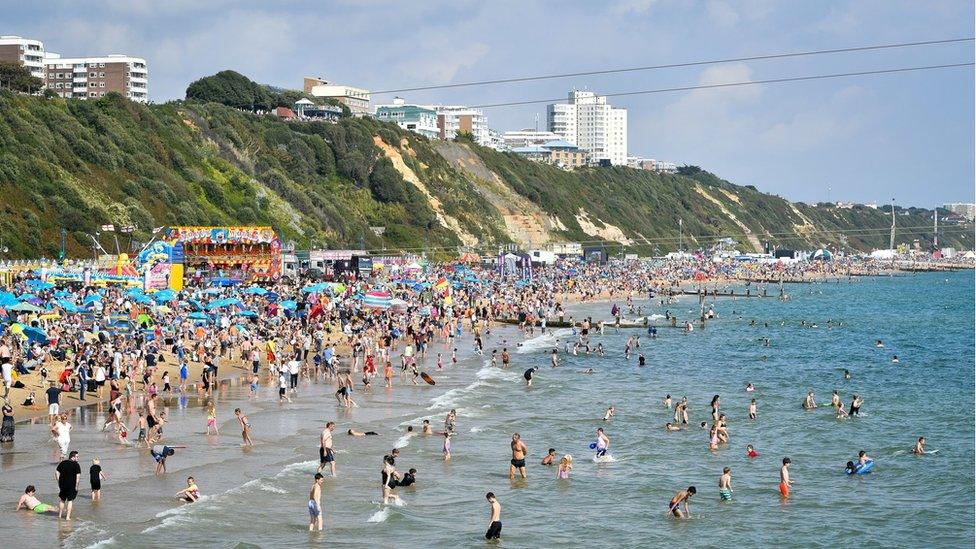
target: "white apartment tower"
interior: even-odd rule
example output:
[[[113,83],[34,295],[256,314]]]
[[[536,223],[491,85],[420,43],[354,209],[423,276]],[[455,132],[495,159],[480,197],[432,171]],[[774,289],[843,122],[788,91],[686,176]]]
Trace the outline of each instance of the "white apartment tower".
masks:
[[[589,151],[592,161],[608,160],[614,165],[627,165],[627,113],[626,109],[609,105],[604,97],[589,91],[572,90],[568,95],[568,102],[564,104],[550,104],[547,108],[547,117],[548,129],[565,140]]]
[[[33,76],[44,79],[44,49],[42,41],[14,36],[0,36],[0,63],[10,63],[19,64],[28,68]]]

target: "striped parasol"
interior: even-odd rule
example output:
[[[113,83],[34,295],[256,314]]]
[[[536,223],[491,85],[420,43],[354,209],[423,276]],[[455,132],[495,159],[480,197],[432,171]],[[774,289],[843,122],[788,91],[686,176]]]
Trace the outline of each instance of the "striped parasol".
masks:
[[[363,307],[373,309],[386,310],[391,307],[392,296],[389,292],[381,291],[370,291],[365,294],[363,301]]]

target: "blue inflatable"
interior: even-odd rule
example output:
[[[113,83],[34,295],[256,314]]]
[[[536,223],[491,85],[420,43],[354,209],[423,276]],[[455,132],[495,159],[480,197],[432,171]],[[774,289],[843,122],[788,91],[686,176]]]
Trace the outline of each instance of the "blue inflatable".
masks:
[[[863,464],[856,464],[852,467],[848,467],[845,472],[849,475],[855,474],[860,475],[867,474],[871,472],[874,464],[874,460],[870,459]]]
[[[597,447],[597,446],[596,442],[592,442],[589,446],[590,449],[596,449]]]

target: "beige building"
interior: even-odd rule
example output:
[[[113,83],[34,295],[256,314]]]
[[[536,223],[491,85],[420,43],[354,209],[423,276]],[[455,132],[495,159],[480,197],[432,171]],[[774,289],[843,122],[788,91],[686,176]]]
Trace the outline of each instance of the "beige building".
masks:
[[[45,80],[47,87],[60,97],[77,99],[98,98],[110,92],[116,92],[125,97],[137,102],[148,102],[148,71],[145,59],[121,55],[111,55],[103,57],[84,57],[62,58],[57,54],[47,53],[44,60],[45,70]]]
[[[345,85],[334,84],[318,77],[304,77],[303,90],[314,97],[329,97],[337,100],[348,107],[353,115],[363,116],[369,113],[370,94],[369,90]]]

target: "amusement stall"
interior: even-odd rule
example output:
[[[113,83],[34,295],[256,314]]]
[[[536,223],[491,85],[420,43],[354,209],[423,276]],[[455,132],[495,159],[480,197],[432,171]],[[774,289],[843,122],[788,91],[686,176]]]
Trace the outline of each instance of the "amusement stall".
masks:
[[[197,284],[233,285],[247,283],[278,281],[282,272],[282,261],[281,242],[272,228],[264,226],[214,227],[188,226],[175,226],[167,228],[163,241],[170,247],[181,250],[182,271],[181,278]],[[170,276],[177,275],[178,268]]]

